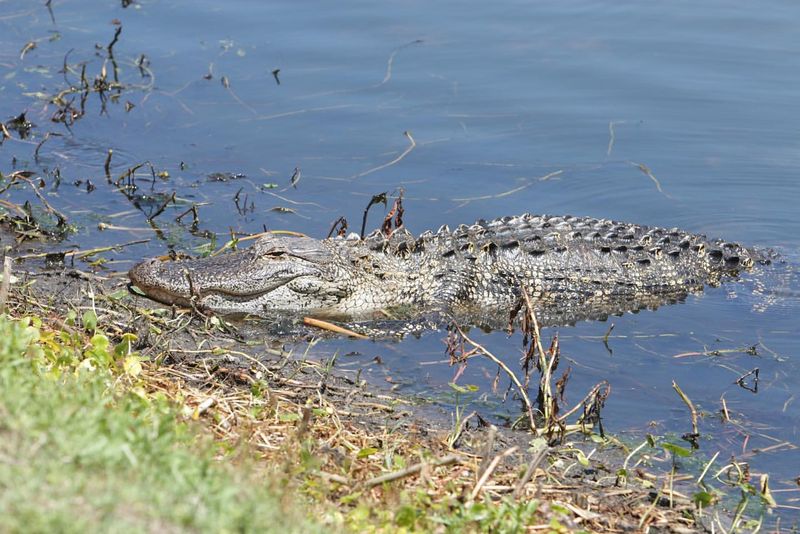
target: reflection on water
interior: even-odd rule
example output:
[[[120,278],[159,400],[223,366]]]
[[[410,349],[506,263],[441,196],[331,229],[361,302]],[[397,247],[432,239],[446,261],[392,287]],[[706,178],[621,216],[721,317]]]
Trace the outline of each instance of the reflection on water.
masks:
[[[218,247],[233,232],[287,229],[322,237],[340,215],[357,231],[363,209],[373,194],[405,189],[406,223],[412,232],[527,212],[587,215],[690,230],[781,251],[790,262],[797,261],[800,229],[798,217],[800,43],[795,32],[800,6],[789,1],[748,4],[674,2],[667,4],[580,2],[556,3],[339,3],[334,10],[322,2],[194,2],[190,5],[142,0],[125,8],[116,2],[53,2],[53,20],[44,5],[23,0],[0,1],[0,94],[4,122],[25,110],[34,127],[28,140],[7,139],[0,148],[0,170],[32,169],[46,176],[46,198],[78,226],[70,241],[85,248],[148,239],[114,254],[110,269],[127,270],[136,259],[205,244],[213,234]],[[770,472],[775,485],[785,488],[798,473],[785,466],[800,466],[800,453],[786,444],[800,442],[800,405],[794,400],[800,372],[796,358],[798,294],[789,289],[772,306],[760,307],[757,287],[736,283],[692,296],[683,304],[616,318],[607,349],[601,341],[610,324],[588,322],[560,330],[562,349],[573,370],[569,393],[575,396],[603,378],[614,388],[605,413],[607,430],[664,433],[685,432],[686,410],[670,387],[674,379],[703,412],[704,452],[745,455],[755,472]],[[382,364],[371,364],[363,371],[381,381],[388,375],[404,390],[439,398],[455,372],[444,363],[441,335],[431,334],[397,343],[327,341],[320,351],[361,351],[365,362],[380,353]],[[490,392],[494,367],[475,361],[458,381],[477,384],[499,418],[517,410]],[[52,95],[115,76],[107,51],[119,26],[123,29],[112,49],[123,91],[91,92],[83,103],[80,90],[64,93],[60,106]],[[511,361],[519,355],[519,340],[497,333],[479,336]],[[736,378],[758,366],[761,380],[757,395],[736,386]],[[715,416],[724,397],[738,424],[723,423]],[[23,190],[10,192],[16,201],[37,199]],[[131,167],[146,162],[135,174],[124,176]],[[103,167],[112,148],[108,177]],[[198,214],[177,218],[194,206]]]

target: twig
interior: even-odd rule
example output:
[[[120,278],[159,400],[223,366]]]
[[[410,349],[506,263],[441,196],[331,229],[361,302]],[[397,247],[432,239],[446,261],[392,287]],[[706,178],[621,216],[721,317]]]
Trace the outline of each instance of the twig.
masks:
[[[52,0],[46,0],[45,5],[48,10],[48,12],[50,16],[52,24],[55,26],[56,22],[52,8]]]
[[[307,237],[307,235],[302,233],[285,230],[273,230],[242,237],[237,237],[228,241],[217,250],[208,255],[212,257],[216,256],[228,249],[233,249],[237,244],[241,242],[259,239],[262,237],[276,235],[286,235],[294,237]]]
[[[322,320],[311,317],[304,317],[303,321],[306,325],[315,327],[337,333],[346,335],[360,339],[369,339],[369,337],[335,324]]]
[[[339,104],[341,105],[336,105],[313,108],[308,108],[268,115],[259,116],[252,119],[244,119],[239,122],[242,122],[252,120],[269,120],[302,114],[321,111],[328,111],[354,107],[350,104]]]
[[[400,46],[393,50],[388,59],[387,64],[386,72],[384,77],[382,81],[373,86],[375,88],[382,86],[389,82],[392,76],[392,72],[393,64],[396,54],[403,49],[423,42],[422,38],[415,40]]]
[[[661,185],[657,178],[654,175],[647,165],[630,161],[629,162],[630,164],[636,167],[653,181],[659,193],[663,194],[669,198],[669,195],[666,195],[662,189]]]
[[[675,380],[672,380],[672,387],[678,394],[687,406],[689,408],[691,416],[692,432],[695,436],[699,435],[698,428],[698,418],[696,410],[692,402],[684,392],[680,388]]]
[[[609,387],[608,381],[604,380],[594,386],[584,398],[579,402],[571,409],[567,412],[562,415],[557,419],[560,421],[566,421],[566,418],[574,413],[589,399],[596,395],[603,386]]]
[[[34,160],[38,162],[39,156],[39,152],[43,144],[52,136],[59,136],[62,134],[50,132],[47,132],[44,137],[37,145],[34,151]]]
[[[451,448],[456,448],[455,445],[466,427],[469,421],[474,417],[478,416],[477,411],[473,411],[468,415],[461,420],[457,427],[448,437],[447,441]]]
[[[482,354],[489,358],[501,368],[510,378],[518,389],[525,405],[531,429],[535,431],[536,427],[533,406],[527,393],[523,385],[509,367],[501,360],[494,355],[487,349],[472,339],[456,324],[455,327],[464,340],[477,349]]]
[[[31,187],[36,195],[42,203],[47,211],[53,215],[58,219],[58,226],[60,227],[65,225],[67,221],[67,218],[52,206],[47,200],[40,192],[35,184],[28,178],[20,176],[18,178],[28,183]]]
[[[1,131],[2,135],[0,138],[0,145],[2,145],[3,141],[6,139],[12,138],[12,136],[3,122],[0,122],[0,133]]]
[[[726,400],[723,396],[721,399],[723,419],[725,422],[729,422],[732,420],[731,419],[727,406]]]
[[[416,143],[409,131],[406,131],[402,134],[407,137],[411,143],[410,146],[397,157],[389,162],[379,166],[372,168],[350,177],[350,179],[357,179],[396,164],[408,155],[415,147]]]
[[[552,407],[552,390],[550,384],[552,376],[552,367],[556,359],[552,357],[547,361],[544,349],[541,343],[541,336],[539,324],[529,294],[523,285],[521,289],[529,316],[533,325],[533,335],[535,339],[531,342],[535,342],[540,356],[539,370],[541,370],[540,387],[540,392],[542,396],[542,400],[543,416],[548,427],[552,423],[550,411]]]
[[[63,256],[77,256],[79,259],[93,254],[115,250],[132,245],[146,243],[150,241],[150,239],[142,239],[121,244],[94,248],[93,249],[83,250],[77,249],[63,252]],[[39,258],[43,258],[53,253],[38,253],[19,256],[17,259],[22,260]]]
[[[107,157],[104,164],[104,168],[105,174],[110,184],[111,183],[110,168],[110,167],[113,154],[113,149],[108,149],[107,156]]]
[[[757,393],[758,391],[759,374],[760,368],[755,368],[742,375],[737,379],[735,383],[741,387],[753,393]],[[754,376],[753,383],[754,384],[752,387],[745,384],[744,380],[751,375]]]
[[[701,474],[699,476],[696,482],[696,484],[700,484],[707,473],[712,464],[715,462],[721,451],[717,451],[714,455],[707,463]]]
[[[113,49],[114,45],[118,42],[119,37],[122,31],[122,26],[119,26],[116,30],[112,40],[107,47],[107,51],[109,55],[109,56],[113,56]]]
[[[522,478],[516,484],[512,495],[515,499],[519,497],[525,485],[529,482],[539,465],[546,456],[547,452],[547,448],[543,448],[537,451],[527,468]]]
[[[650,443],[646,440],[638,446],[627,455],[623,463],[623,469],[626,470],[628,469],[628,464],[635,454],[637,453],[643,448]]]
[[[452,201],[466,203],[479,200],[485,200],[501,198],[512,195],[532,185],[537,181],[545,181],[549,179],[563,174],[564,170],[558,170],[537,178],[533,179],[522,185],[512,189],[496,194],[479,196],[475,197],[455,198],[451,199]]]
[[[150,223],[163,212],[171,201],[174,205],[177,202],[176,193],[177,192],[173,191],[172,195],[164,201],[164,203],[151,215],[147,218]]]
[[[512,446],[512,447],[494,457],[492,461],[487,468],[476,484],[471,493],[469,499],[474,500],[502,460],[506,457],[516,452],[520,448],[517,446]]]
[[[331,227],[326,239],[328,239],[336,232],[338,236],[344,237],[346,233],[348,226],[346,218],[342,216],[335,221]]]
[[[233,99],[243,107],[249,111],[254,115],[258,116],[258,111],[251,106],[245,102],[235,93],[231,87],[230,82],[227,76],[222,76],[221,81],[223,86],[229,93]]]
[[[418,473],[425,467],[429,465],[437,467],[459,462],[461,458],[460,455],[452,454],[431,463],[427,462],[421,462],[408,467],[404,469],[369,479],[363,484],[367,489],[383,483],[389,482],[409,476]]]
[[[609,337],[615,327],[615,323],[611,323],[610,326],[603,337],[603,342],[606,349],[610,354],[611,355],[613,355],[613,352],[608,343]]]
[[[338,475],[318,470],[310,470],[309,473],[310,474],[326,480],[335,482],[342,485],[350,485],[350,481],[345,477]]]
[[[0,198],[0,206],[1,206],[7,209],[15,212],[22,217],[26,217],[28,214],[20,207],[10,202]]]
[[[318,203],[314,202],[307,202],[295,201],[280,195],[274,192],[268,191],[264,191],[269,195],[273,196],[285,202],[289,203],[293,205],[304,205],[302,206],[308,205],[324,209],[324,206]],[[285,190],[280,191],[286,191]]]
[[[3,264],[2,280],[0,283],[0,314],[4,314],[11,280],[11,257],[6,254]]]
[[[372,206],[381,203],[386,207],[387,203],[387,192],[383,192],[377,195],[373,195],[370,201],[364,211],[362,219],[362,225],[360,234],[360,238],[364,239],[365,232],[368,215],[368,213]]]
[[[622,121],[610,121],[608,126],[609,132],[609,142],[607,150],[607,156],[610,156],[615,143],[615,124],[623,124],[628,121]]]

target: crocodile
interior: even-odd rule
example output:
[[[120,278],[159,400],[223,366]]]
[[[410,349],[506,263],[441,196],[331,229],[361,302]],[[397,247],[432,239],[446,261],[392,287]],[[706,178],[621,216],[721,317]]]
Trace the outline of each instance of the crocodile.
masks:
[[[223,314],[250,314],[264,317],[289,314],[359,321],[390,317],[401,311],[409,318],[430,311],[471,318],[472,323],[498,324],[525,294],[535,308],[543,325],[570,324],[682,301],[688,295],[733,278],[758,263],[766,263],[764,254],[742,245],[680,230],[647,226],[587,217],[524,214],[450,228],[446,226],[414,236],[402,226],[387,236],[378,230],[364,238],[354,235],[324,239],[267,234],[247,248],[216,256],[180,261],[146,260],[134,266],[129,273],[130,282],[149,298],[163,303]]]

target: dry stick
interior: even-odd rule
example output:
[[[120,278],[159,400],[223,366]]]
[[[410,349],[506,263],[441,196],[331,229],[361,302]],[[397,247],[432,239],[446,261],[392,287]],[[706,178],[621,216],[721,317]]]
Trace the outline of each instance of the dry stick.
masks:
[[[346,477],[318,470],[310,470],[309,473],[314,476],[343,485],[350,485],[350,481]]]
[[[462,338],[479,351],[490,359],[506,372],[517,388],[525,404],[531,430],[536,431],[534,412],[530,399],[523,385],[509,367],[501,360],[494,355],[487,349],[467,336],[459,326],[455,325]]]
[[[180,214],[174,219],[176,222],[180,223],[183,217],[190,213],[194,214],[193,215],[193,224],[198,224],[198,215],[197,204],[193,203],[191,207]]]
[[[655,184],[659,193],[663,194],[669,198],[669,195],[666,195],[662,189],[661,185],[657,178],[654,175],[647,165],[630,161],[629,162],[630,164],[636,167],[643,173],[651,179]]]
[[[81,250],[75,250],[67,251],[63,253],[65,257],[74,256],[81,258],[98,253],[111,251],[133,245],[146,243],[150,241],[150,239],[142,239],[121,244],[94,248],[95,249]],[[17,259],[22,260],[40,258],[45,257],[52,253],[34,253],[36,254],[31,254],[19,256]]]
[[[415,40],[400,46],[393,50],[388,59],[387,64],[386,72],[384,77],[382,81],[372,87],[375,88],[382,86],[389,82],[392,76],[392,71],[394,59],[398,52],[407,47],[422,43],[424,41],[421,39]]]
[[[372,206],[381,203],[386,207],[387,203],[387,192],[383,192],[377,195],[373,195],[370,201],[366,207],[363,214],[362,220],[362,224],[360,234],[360,238],[364,239],[368,214]]]
[[[2,281],[0,284],[0,314],[5,313],[5,306],[7,301],[11,277],[11,256],[5,256],[3,266]]]
[[[468,422],[474,417],[478,415],[477,411],[473,411],[467,416],[463,418],[458,426],[454,431],[448,438],[448,443],[452,449],[453,448],[463,432]]]
[[[273,192],[265,191],[268,194],[293,205],[308,205],[320,208],[321,209],[326,209],[325,206],[315,202],[305,202],[295,201],[285,197]],[[280,191],[284,191],[289,188],[287,188]]]
[[[501,198],[512,195],[532,185],[537,181],[545,181],[549,179],[563,174],[564,170],[558,170],[532,180],[518,187],[493,195],[486,195],[474,197],[456,198],[450,199],[453,201],[466,203],[479,200],[485,200]]]
[[[53,25],[56,25],[56,21],[54,15],[51,4],[53,0],[47,0],[45,3],[46,8],[47,8]]]
[[[409,131],[406,131],[402,134],[407,137],[411,143],[409,147],[397,157],[391,161],[382,165],[372,168],[358,174],[351,176],[350,179],[357,179],[388,167],[398,163],[410,153],[415,147],[416,143]]]
[[[460,455],[453,454],[444,457],[431,463],[429,462],[421,462],[408,467],[404,469],[369,479],[363,484],[367,489],[383,483],[389,482],[409,476],[420,472],[426,466],[432,466],[437,467],[459,462],[461,459]]]
[[[594,386],[584,398],[579,402],[570,410],[559,417],[558,420],[565,422],[567,417],[568,417],[577,411],[587,401],[591,398],[595,396],[603,386],[608,386],[609,384],[605,379]]]
[[[46,210],[55,216],[59,219],[60,225],[66,224],[67,218],[52,206],[40,192],[35,184],[29,178],[21,177],[17,177],[20,179],[28,183],[32,188],[34,192],[44,206]]]
[[[527,309],[534,327],[534,333],[536,345],[540,356],[540,369],[542,369],[541,386],[543,398],[543,414],[546,422],[550,423],[550,415],[552,392],[550,383],[552,372],[552,366],[555,360],[555,354],[548,362],[545,358],[545,352],[541,340],[540,329],[530,297],[524,286],[520,288],[524,297]]]
[[[20,61],[23,60],[25,55],[31,50],[36,49],[37,45],[36,41],[31,41],[27,43],[26,44],[22,49],[19,57]]]
[[[474,500],[488,480],[499,464],[504,458],[516,452],[520,448],[517,446],[512,446],[512,447],[501,453],[494,458],[473,489],[470,495],[469,499]]]
[[[0,193],[3,193],[16,184],[16,180],[28,177],[35,176],[35,172],[24,170],[19,170],[11,173],[5,176],[7,181],[6,185],[0,188]]]
[[[717,356],[727,354],[734,354],[743,353],[747,354],[750,349],[747,346],[742,348],[726,349],[718,349],[702,351],[693,351],[680,353],[673,356],[675,359],[688,357],[691,356]]]
[[[242,122],[252,120],[272,120],[285,117],[314,112],[335,110],[354,107],[350,104],[342,104],[340,105],[327,106],[312,108],[308,108],[268,115],[260,116],[253,119],[243,119],[238,122]]]
[[[34,160],[38,162],[39,156],[39,152],[43,144],[52,136],[60,136],[61,134],[51,132],[47,132],[44,137],[37,145],[34,151]]]
[[[541,448],[534,456],[527,468],[523,476],[515,486],[512,496],[516,499],[521,493],[525,485],[529,482],[539,465],[546,456],[547,452],[547,448]]]
[[[272,230],[270,231],[262,232],[248,236],[240,237],[230,240],[217,250],[213,252],[208,256],[212,257],[217,256],[226,250],[233,247],[240,242],[258,239],[265,236],[276,235],[288,235],[294,237],[309,237],[305,234],[286,230]]]
[[[248,104],[241,99],[233,90],[230,85],[229,79],[225,75],[222,78],[222,84],[224,88],[228,91],[233,99],[243,107],[249,111],[256,116],[258,115],[258,111]]]
[[[726,422],[730,422],[731,418],[727,407],[726,399],[723,397],[721,398],[722,408],[723,420]]]
[[[623,463],[623,469],[627,471],[629,462],[633,457],[637,453],[643,448],[648,445],[648,441],[644,441],[627,455]]]
[[[759,368],[755,368],[740,376],[735,382],[736,384],[745,389],[754,393],[757,393],[758,388],[759,372]],[[747,386],[744,382],[745,379],[753,374],[754,377],[754,386],[752,387]]]
[[[15,212],[24,218],[28,214],[20,207],[6,200],[0,199],[0,206],[5,207],[5,208]]]
[[[615,124],[624,124],[628,121],[623,120],[621,121],[610,121],[608,129],[609,129],[609,142],[607,150],[607,156],[610,156],[611,153],[615,144],[616,137],[615,134]]]
[[[698,418],[696,410],[692,402],[681,389],[678,385],[674,379],[671,384],[673,388],[678,394],[690,410],[691,416],[692,429],[694,435],[699,435],[697,418]]]
[[[107,156],[107,157],[104,164],[104,168],[105,174],[109,183],[111,183],[110,167],[113,154],[113,149],[108,149]]]
[[[177,192],[173,191],[172,195],[158,208],[154,214],[148,217],[148,221],[150,222],[161,214],[166,208],[171,201],[174,205],[176,202],[176,193]]]
[[[12,135],[11,135],[6,126],[4,123],[0,122],[0,132],[2,132],[2,138],[0,139],[0,143],[1,145],[3,141],[8,138],[13,139]]]
[[[707,473],[712,464],[715,462],[721,451],[717,451],[714,455],[709,461],[698,478],[696,482],[696,484],[700,484]]]
[[[608,342],[610,335],[615,327],[615,323],[611,323],[608,329],[604,335],[602,339],[607,348],[608,348]]]
[[[120,34],[121,34],[122,30],[122,26],[119,26],[116,30],[112,40],[107,47],[107,51],[110,57],[111,56],[113,55],[113,49],[114,45],[118,42]]]
[[[337,333],[346,335],[360,339],[369,339],[369,337],[330,322],[310,317],[304,317],[303,321],[306,325],[315,327]]]

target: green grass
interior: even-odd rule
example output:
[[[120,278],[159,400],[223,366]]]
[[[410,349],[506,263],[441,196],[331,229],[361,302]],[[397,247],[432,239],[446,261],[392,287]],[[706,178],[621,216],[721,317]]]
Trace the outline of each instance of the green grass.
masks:
[[[112,348],[103,334],[96,333],[88,350],[82,346],[83,333],[48,333],[36,323],[0,317],[0,530],[6,532],[211,531],[215,532],[276,531],[285,532],[318,530],[299,514],[282,506],[269,477],[257,476],[244,460],[219,461],[214,458],[224,452],[192,426],[181,420],[174,405],[157,396],[146,395],[135,384],[136,357],[125,342]],[[126,373],[111,370],[124,360]]]

